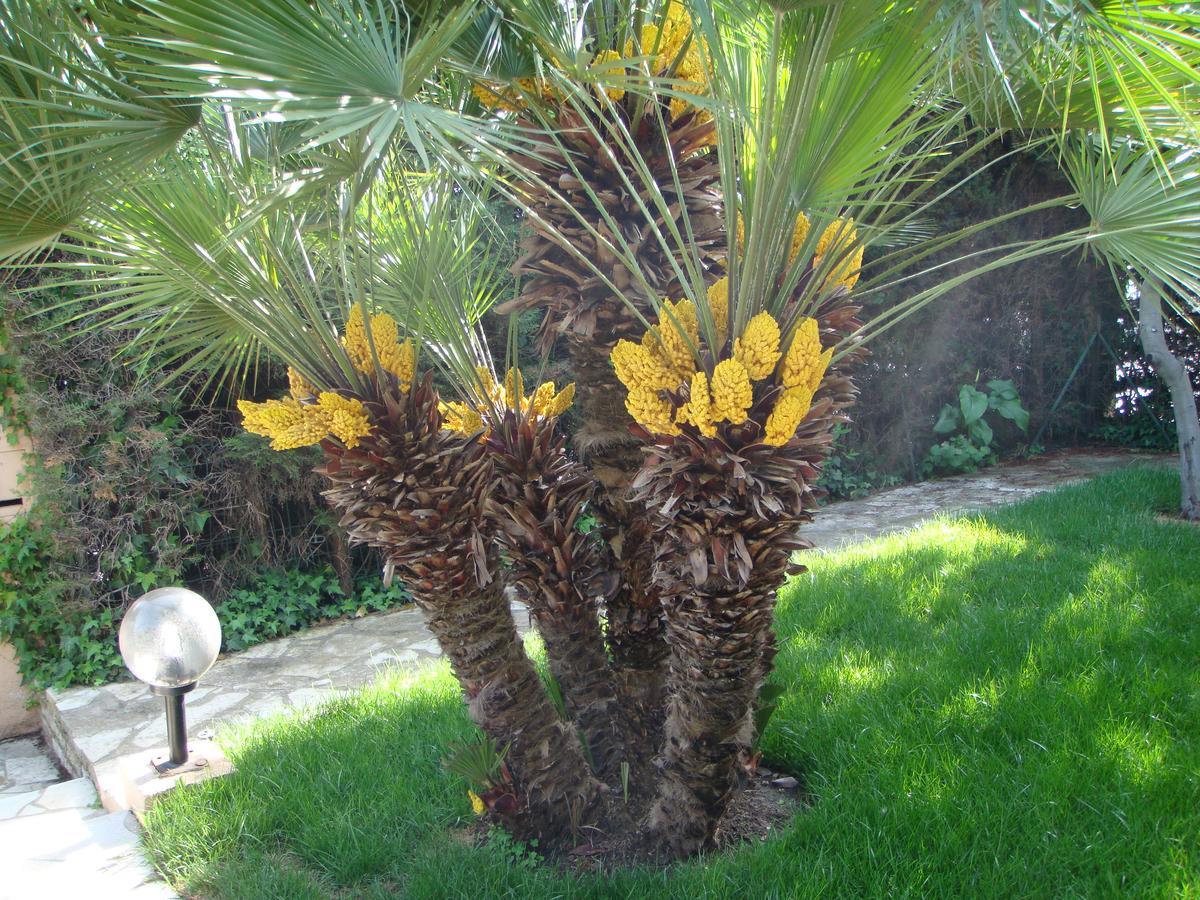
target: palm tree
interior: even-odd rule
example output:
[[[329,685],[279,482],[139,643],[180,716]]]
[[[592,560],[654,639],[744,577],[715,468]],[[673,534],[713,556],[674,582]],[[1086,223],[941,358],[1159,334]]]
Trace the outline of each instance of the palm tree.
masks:
[[[945,75],[981,120],[1028,129],[1037,128],[1075,134],[1069,149],[1059,146],[1056,156],[1091,220],[1095,237],[1089,248],[1106,261],[1126,296],[1133,294],[1143,351],[1168,387],[1177,424],[1181,480],[1181,514],[1188,519],[1200,519],[1200,434],[1194,390],[1184,364],[1171,353],[1164,338],[1163,299],[1191,326],[1187,308],[1195,310],[1200,287],[1195,246],[1196,191],[1194,151],[1200,142],[1196,121],[1196,14],[1189,4],[1083,6],[1047,2],[1034,16],[1013,4],[997,3],[954,20]]]
[[[1063,152],[1065,168],[1098,235],[1092,249],[1110,264],[1117,284],[1135,305],[1143,351],[1168,387],[1177,427],[1181,484],[1181,516],[1192,521],[1200,520],[1200,422],[1197,415],[1196,392],[1185,366],[1170,350],[1165,339],[1163,302],[1186,320],[1200,308],[1200,176],[1194,151],[1182,151],[1168,161],[1165,173],[1155,165],[1155,149],[1123,143],[1111,159],[1091,140],[1081,140]]]
[[[773,603],[814,506],[813,484],[837,423],[855,399],[852,370],[868,339],[980,271],[1099,241],[1110,225],[968,255],[975,267],[861,322],[863,299],[908,283],[923,258],[984,228],[928,237],[919,224],[939,198],[932,186],[995,138],[967,115],[986,116],[997,85],[1045,81],[1039,109],[1046,121],[1165,128],[1185,136],[1194,123],[1180,79],[1196,71],[1191,12],[1141,19],[1106,7],[1072,28],[1074,5],[1040,4],[1039,16],[1009,17],[1007,4],[982,4],[983,45],[939,4],[846,2],[777,4],[527,0],[493,8],[469,1],[411,9],[361,0],[144,0],[136,7],[96,0],[82,17],[68,0],[0,0],[4,115],[0,123],[0,255],[21,260],[56,242],[72,256],[50,264],[91,285],[109,320],[141,334],[131,349],[173,352],[185,376],[245,382],[264,353],[291,366],[290,396],[244,407],[245,424],[281,448],[320,443],[332,503],[352,539],[380,547],[392,573],[406,580],[453,667],[473,719],[503,753],[479,800],[495,820],[554,849],[635,828],[654,854],[682,858],[710,845],[749,768],[755,699],[771,668]],[[571,453],[556,424],[572,393],[530,378],[510,353],[501,378],[477,325],[504,283],[487,246],[483,185],[525,212],[529,226],[510,308],[545,307],[544,335],[567,334],[585,426]],[[511,585],[529,602],[546,646],[549,676],[543,680],[519,643],[504,594]],[[972,81],[937,52],[948,36],[960,41],[964,66],[978,46],[1012,46],[1016,59]],[[1079,46],[1096,53],[1084,105],[1068,60]],[[600,513],[606,541],[593,543],[575,528],[586,511]],[[1127,239],[1162,225],[1138,220],[1116,226]]]

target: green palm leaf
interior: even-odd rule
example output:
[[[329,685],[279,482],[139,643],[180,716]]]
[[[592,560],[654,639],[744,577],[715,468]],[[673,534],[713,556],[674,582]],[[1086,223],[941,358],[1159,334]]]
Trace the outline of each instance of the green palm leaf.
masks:
[[[0,259],[32,253],[54,239],[98,198],[111,191],[125,171],[143,165],[169,148],[196,122],[198,106],[149,94],[113,65],[107,49],[95,42],[95,32],[66,0],[0,0]]]
[[[1153,278],[1169,286],[1181,297],[1200,309],[1200,162],[1194,150],[1180,153],[1170,159],[1167,179],[1159,169],[1150,150],[1127,143],[1120,144],[1112,159],[1105,155],[1096,138],[1073,141],[1063,152],[1063,165],[1091,221],[1091,247],[1119,272],[1130,268],[1141,278]]]
[[[1134,0],[1094,0],[1082,3],[1047,0],[1031,4],[1002,0],[998,3],[976,1],[945,6],[942,13],[950,24],[944,56],[944,73],[954,95],[968,104],[975,115],[994,124],[1023,129],[1088,129],[1133,135],[1142,140],[1169,139],[1195,140],[1200,134],[1197,84],[1200,80],[1200,13],[1187,3],[1141,3]]]

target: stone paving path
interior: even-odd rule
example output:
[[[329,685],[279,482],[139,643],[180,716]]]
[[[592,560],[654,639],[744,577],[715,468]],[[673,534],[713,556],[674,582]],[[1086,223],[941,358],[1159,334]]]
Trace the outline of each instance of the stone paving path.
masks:
[[[108,812],[101,808],[96,790],[88,778],[64,779],[38,738],[25,738],[0,742],[0,900],[22,900],[86,895],[97,898],[129,898],[151,900],[176,896],[143,859],[136,821],[130,812]]]
[[[419,665],[438,658],[438,647],[413,607],[319,627],[220,659],[189,698],[188,717],[192,735],[203,729],[308,706],[349,691],[373,680],[383,668],[398,664]],[[940,513],[988,508],[1132,464],[1170,462],[1172,457],[1125,453],[1077,452],[991,468],[984,472],[896,488],[859,500],[834,504],[822,510],[804,533],[820,551],[908,528]],[[166,740],[162,702],[139,683],[48,692],[42,706],[43,729],[66,768],[75,776],[86,776],[98,786],[100,799],[109,809],[122,810],[122,772],[147,761]],[[46,840],[50,860],[71,853],[112,869],[115,877],[135,877],[129,873],[143,872],[137,890],[162,891],[158,896],[172,896],[162,883],[145,883],[145,863],[130,868],[128,848],[136,843],[126,811],[88,816],[76,810],[69,827],[48,824],[55,799],[35,801],[33,788],[13,794],[0,781],[0,803],[12,795],[15,814],[47,821],[46,827],[20,833],[14,845],[34,853],[37,840]],[[26,756],[12,755],[17,768],[47,774]],[[0,870],[12,870],[4,864],[10,846],[0,830]],[[123,848],[120,865],[111,861],[111,847]],[[528,627],[528,615],[515,606],[521,627]],[[81,798],[83,788],[73,787],[62,791]]]
[[[1043,456],[1035,460],[1007,463],[973,473],[907,485],[875,493],[863,499],[832,504],[818,512],[814,522],[804,527],[803,534],[817,549],[829,550],[910,528],[942,513],[984,509],[1007,504],[1072,482],[1086,479],[1133,464],[1170,464],[1176,457],[1168,454],[1076,450]]]

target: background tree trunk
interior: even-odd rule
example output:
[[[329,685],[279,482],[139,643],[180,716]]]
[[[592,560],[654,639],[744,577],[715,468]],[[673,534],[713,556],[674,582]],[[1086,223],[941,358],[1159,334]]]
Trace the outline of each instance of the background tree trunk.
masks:
[[[1186,519],[1194,521],[1200,520],[1200,427],[1194,390],[1185,366],[1169,349],[1166,343],[1163,327],[1161,286],[1154,279],[1147,279],[1140,287],[1139,316],[1139,333],[1147,358],[1155,368],[1170,392],[1176,423],[1180,461],[1181,489],[1181,514]]]

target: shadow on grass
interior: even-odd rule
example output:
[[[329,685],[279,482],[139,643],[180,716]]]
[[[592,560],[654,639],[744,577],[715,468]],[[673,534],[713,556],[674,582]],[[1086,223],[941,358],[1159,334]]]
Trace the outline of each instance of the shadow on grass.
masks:
[[[805,773],[816,801],[777,840],[660,872],[628,871],[606,879],[560,876],[508,841],[474,849],[453,835],[471,818],[463,784],[439,766],[447,745],[470,729],[445,666],[406,679],[397,675],[308,717],[266,723],[229,740],[239,770],[229,778],[173,794],[153,809],[148,840],[163,870],[188,889],[218,897],[498,897],[1087,896],[1184,893],[1200,891],[1200,532],[1154,521],[1178,485],[1170,473],[1133,471],[982,516],[939,521],[914,532],[809,561],[812,569],[781,592],[776,680],[788,689],[763,743],[769,757]]]

